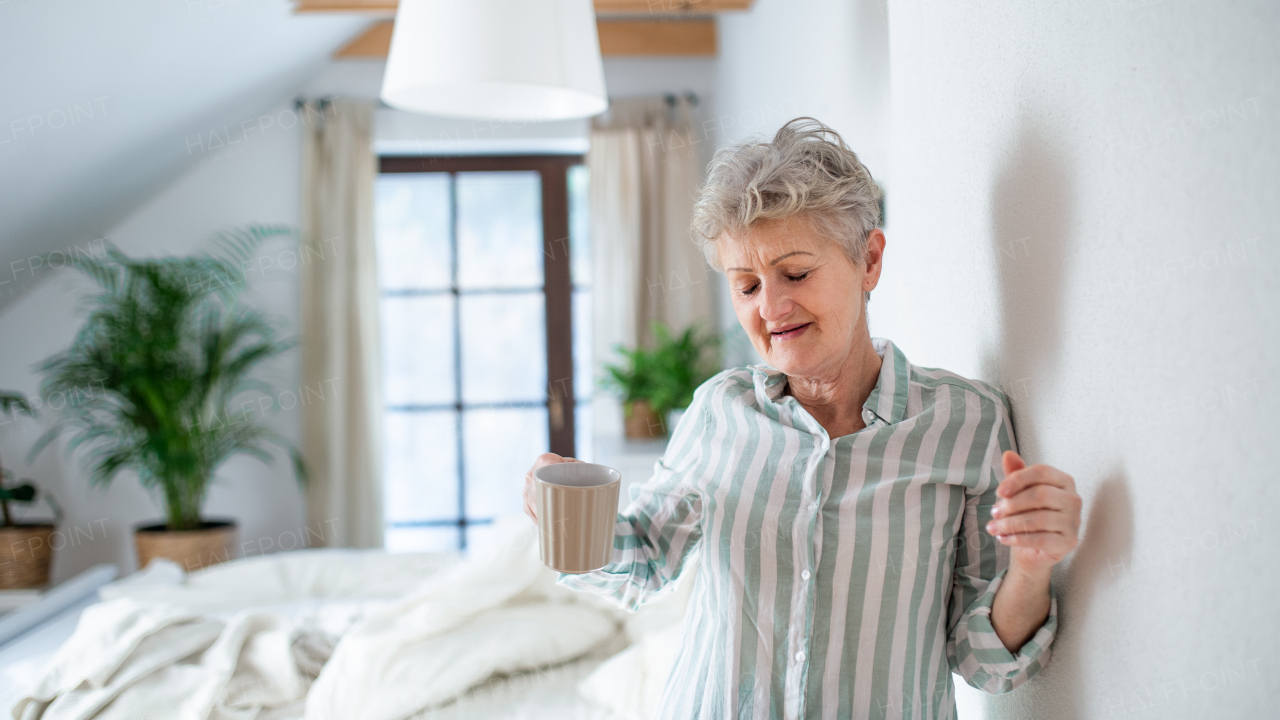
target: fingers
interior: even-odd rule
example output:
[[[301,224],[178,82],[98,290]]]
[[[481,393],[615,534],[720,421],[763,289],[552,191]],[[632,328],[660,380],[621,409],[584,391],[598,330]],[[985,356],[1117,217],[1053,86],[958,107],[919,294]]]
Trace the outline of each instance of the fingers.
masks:
[[[1008,472],[997,488],[997,495],[1003,498],[1013,497],[1027,488],[1036,485],[1048,485],[1065,489],[1074,492],[1074,482],[1070,475],[1050,466],[1044,465],[1035,465]],[[1013,453],[1006,452],[1002,462],[1009,463],[1008,456]],[[1022,462],[1019,457],[1016,462]]]
[[[1074,542],[1059,533],[1049,532],[1036,532],[1032,533],[1022,533],[998,536],[997,538],[1001,543],[1011,547],[1039,550],[1057,562],[1074,548]]]
[[[565,462],[562,457],[553,453],[543,453],[536,458],[532,467],[526,473],[523,494],[523,501],[524,511],[536,524],[537,520],[535,506],[536,484],[534,478],[534,472],[544,466]]]
[[[1063,512],[1055,510],[1036,510],[1022,513],[1000,520],[993,520],[986,525],[987,532],[993,535],[1005,535],[1044,532],[1052,532],[1066,535],[1075,533],[1071,518]]]
[[[1075,489],[1073,477],[1048,465],[1027,465],[1017,453],[1006,450],[1001,459],[1005,476],[995,491],[999,498],[992,508],[990,521],[985,529],[1006,546],[1025,549],[1036,563],[1060,561],[1077,546],[1082,502]]]
[[[1005,451],[1002,456],[1002,462],[1004,473],[1007,476],[1026,467],[1025,461],[1021,458],[1019,454],[1013,451]]]
[[[538,456],[530,469],[525,476],[525,485],[523,494],[524,506],[524,511],[532,520],[537,521],[535,495],[536,489],[534,475],[535,471],[545,466],[569,462],[577,463],[582,461],[575,458],[558,456],[560,455],[548,452]]]
[[[523,493],[523,509],[526,515],[530,517],[535,523],[537,522],[535,498],[536,488],[531,469],[526,475]]]
[[[531,468],[531,472],[545,466],[565,462],[565,458],[554,453],[547,452],[539,455],[535,460],[533,467]]]
[[[1037,509],[1048,509],[1069,512],[1078,511],[1080,504],[1080,497],[1072,491],[1048,485],[1037,485],[1028,488],[1011,497],[1003,498],[996,502],[991,511],[991,518],[1005,518]]]

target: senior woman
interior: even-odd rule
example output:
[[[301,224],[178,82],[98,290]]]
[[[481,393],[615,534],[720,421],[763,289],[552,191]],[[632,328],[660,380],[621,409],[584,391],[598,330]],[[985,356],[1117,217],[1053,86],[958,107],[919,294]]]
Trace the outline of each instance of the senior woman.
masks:
[[[868,171],[835,131],[808,117],[783,126],[771,142],[747,142],[718,152],[695,210],[694,229],[712,266],[726,274],[737,318],[768,365],[723,371],[700,386],[649,481],[631,490],[630,504],[618,517],[612,562],[595,573],[559,576],[563,585],[611,596],[631,610],[663,591],[696,552],[700,557],[681,646],[662,698],[661,718],[954,718],[953,671],[990,694],[1013,690],[1047,662],[1058,619],[1049,577],[1053,566],[1076,546],[1081,502],[1068,475],[1045,465],[1026,466],[1017,454],[1008,399],[990,384],[910,363],[892,342],[869,336],[865,305],[883,270],[885,237],[879,225],[879,192]],[[525,483],[525,510],[532,517],[532,469]],[[573,459],[547,454],[532,468]]]

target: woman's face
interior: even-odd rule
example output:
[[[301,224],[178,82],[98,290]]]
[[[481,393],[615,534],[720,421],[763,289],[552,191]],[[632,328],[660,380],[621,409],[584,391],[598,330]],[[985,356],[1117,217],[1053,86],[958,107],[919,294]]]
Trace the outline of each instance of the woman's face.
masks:
[[[768,364],[793,377],[820,377],[838,375],[859,341],[867,337],[862,292],[872,290],[878,282],[884,245],[884,233],[878,229],[869,234],[865,263],[854,263],[836,243],[819,236],[805,217],[761,221],[742,237],[724,236],[716,245],[726,273],[737,318],[759,353]]]

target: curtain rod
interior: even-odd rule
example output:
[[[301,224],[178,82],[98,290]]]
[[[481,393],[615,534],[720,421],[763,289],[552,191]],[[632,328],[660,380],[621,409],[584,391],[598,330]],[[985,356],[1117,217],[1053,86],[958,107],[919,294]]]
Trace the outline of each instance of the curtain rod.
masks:
[[[310,101],[304,97],[298,95],[294,100],[294,104],[295,110],[300,110],[309,102],[313,101],[318,103],[321,109],[333,102],[336,98],[336,96],[326,96],[315,98]]]
[[[698,95],[691,91],[687,91],[682,97],[689,102],[691,106],[697,106],[700,101]],[[669,107],[674,107],[677,103],[678,98],[676,94],[668,93],[663,96]]]
[[[683,98],[688,101],[691,105],[696,106],[701,102],[700,97],[695,93],[691,91],[687,91],[681,94],[673,93],[664,93],[661,96],[669,107],[674,107],[679,99]],[[616,97],[611,95],[607,97],[611,103],[616,100],[630,100],[637,99],[642,96],[636,96]]]
[[[697,107],[701,101],[700,97],[692,91],[687,91],[681,94],[673,93],[665,93],[661,96],[669,107],[675,107],[679,99],[684,98],[692,107]],[[311,100],[301,96],[294,97],[294,106],[296,110],[301,110],[306,103],[313,101],[318,103],[321,109],[334,101],[337,96],[330,95],[315,98]],[[376,109],[395,109],[379,98],[373,102]],[[621,98],[608,97],[609,101]]]

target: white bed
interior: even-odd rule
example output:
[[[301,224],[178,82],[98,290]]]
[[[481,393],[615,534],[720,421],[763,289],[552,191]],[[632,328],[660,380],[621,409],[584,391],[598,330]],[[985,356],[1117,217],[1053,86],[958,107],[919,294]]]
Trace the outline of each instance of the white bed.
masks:
[[[113,717],[110,703],[100,714],[72,714],[63,709],[78,693],[103,692],[82,681],[75,691],[66,683],[67,669],[95,651],[89,625],[120,617],[155,618],[154,608],[165,608],[187,619],[175,620],[169,629],[191,628],[193,622],[206,623],[221,634],[213,649],[240,623],[265,631],[260,647],[269,647],[273,628],[293,635],[295,645],[305,638],[331,639],[333,651],[301,700],[245,712],[241,697],[238,712],[208,717],[307,718],[414,718],[629,720],[646,716],[665,677],[688,592],[677,591],[631,615],[615,608],[608,601],[554,585],[554,574],[537,563],[535,535],[527,520],[507,523],[504,538],[488,551],[464,559],[452,554],[402,555],[350,550],[308,550],[238,561],[187,575],[173,564],[160,563],[101,589],[100,597],[85,597],[0,648],[0,704],[6,713],[40,684],[53,705],[30,702],[23,717]],[[212,648],[170,663],[147,680],[133,681],[114,702],[130,708],[142,698],[161,707],[166,700],[157,687],[191,681],[194,671],[215,664]],[[238,680],[250,654],[252,634],[243,647],[231,647]],[[112,677],[127,675],[125,664]]]
[[[59,647],[71,637],[81,613],[87,607],[98,602],[96,587],[91,593],[84,596],[40,622],[34,627],[0,646],[0,707],[1,717],[9,717],[9,711],[25,694],[25,690],[36,683],[43,669]]]
[[[626,648],[626,639],[620,634],[613,642],[606,643],[577,660],[506,676],[497,676],[476,686],[458,701],[412,715],[412,720],[542,720],[618,720],[623,717],[583,697],[576,686],[616,652]],[[71,637],[82,610],[100,600],[95,595],[84,599],[0,648],[0,717],[8,718],[12,708],[39,679],[41,672],[58,648]]]

